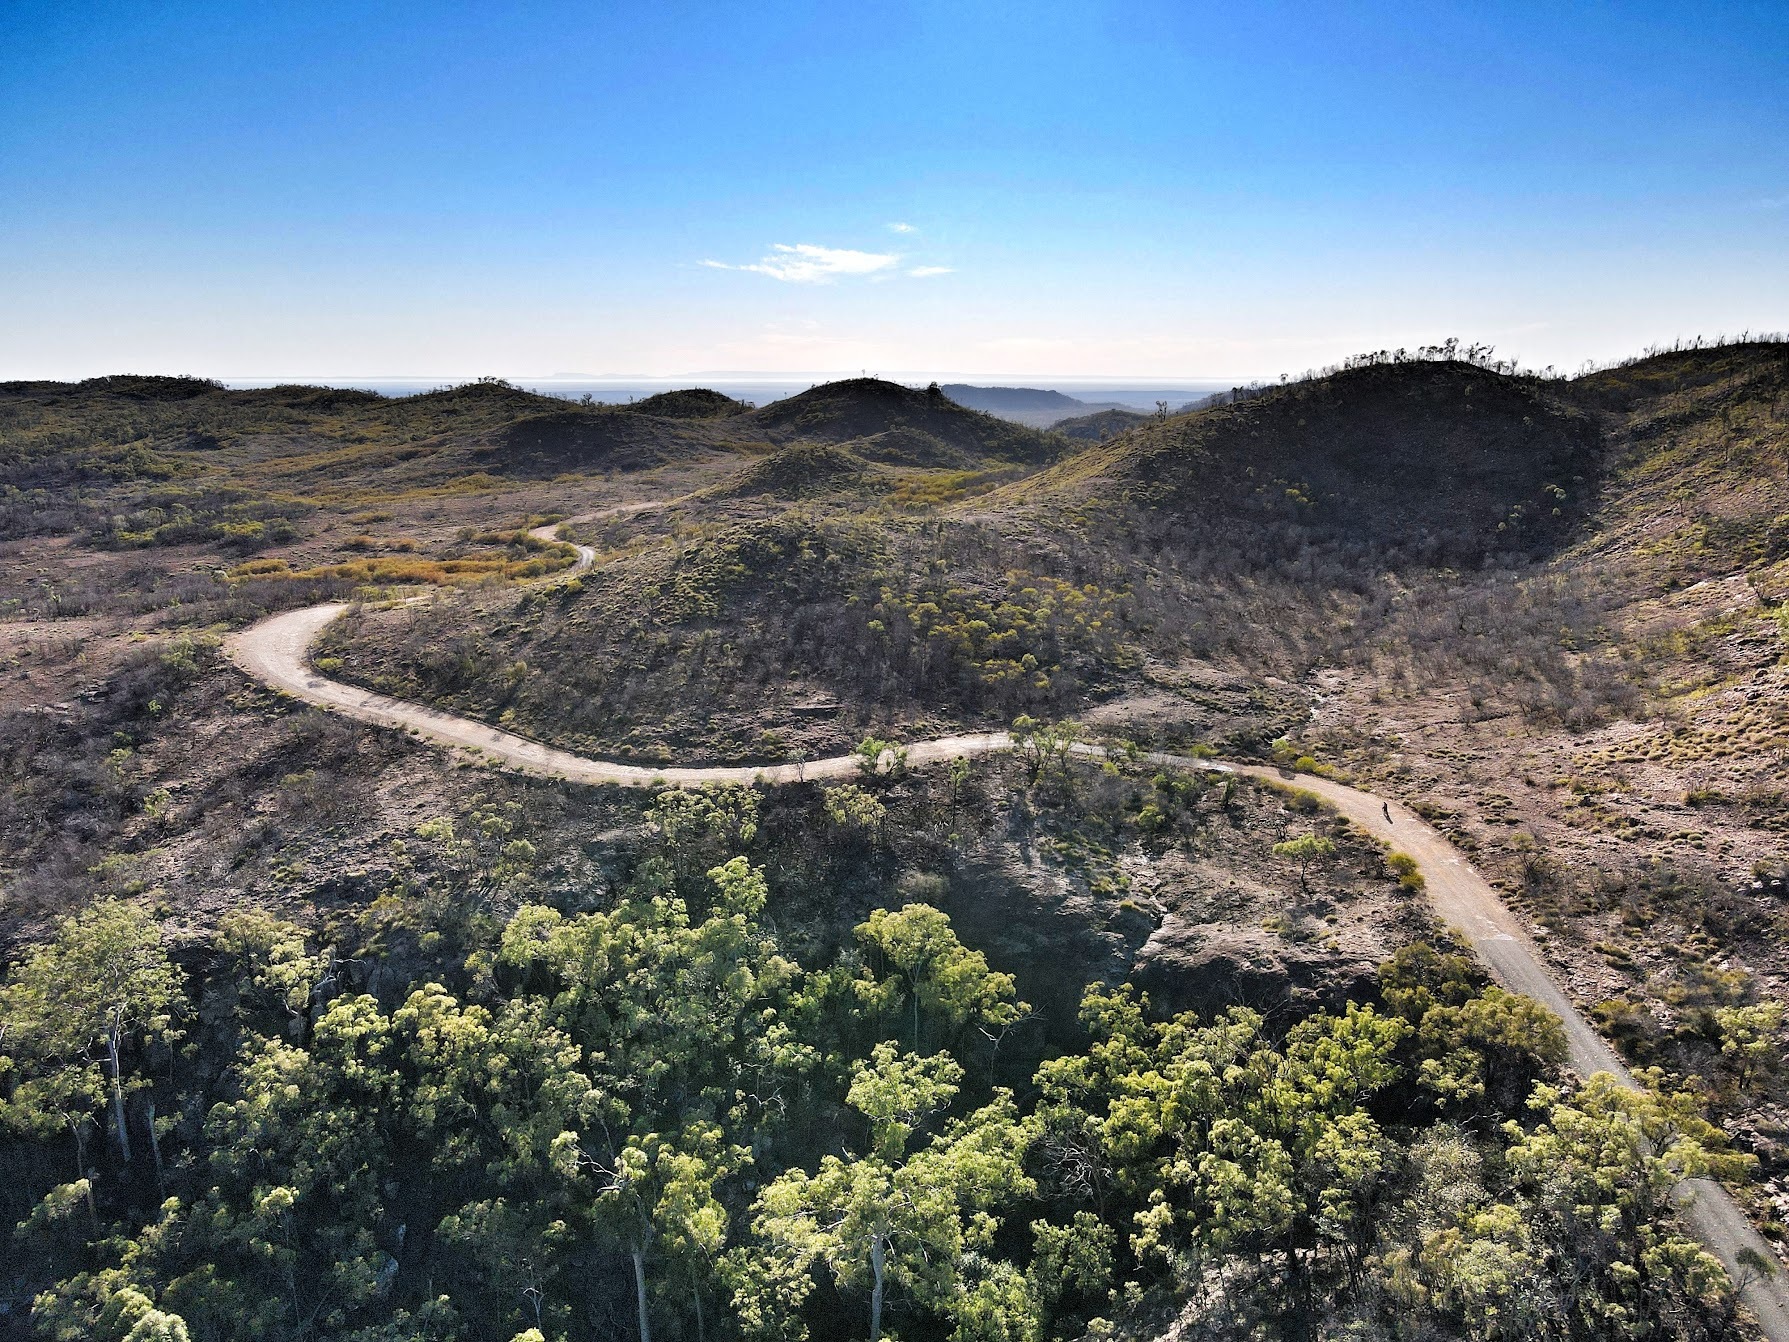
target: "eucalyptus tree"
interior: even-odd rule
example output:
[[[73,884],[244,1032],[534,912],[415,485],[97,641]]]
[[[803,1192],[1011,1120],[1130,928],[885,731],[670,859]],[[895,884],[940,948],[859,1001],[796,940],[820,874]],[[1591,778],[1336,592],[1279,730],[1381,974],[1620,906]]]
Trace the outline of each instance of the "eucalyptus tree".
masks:
[[[583,1128],[578,1148],[592,1224],[631,1261],[640,1336],[648,1339],[651,1260],[659,1254],[677,1264],[689,1284],[688,1300],[701,1325],[704,1280],[726,1245],[728,1224],[716,1187],[750,1161],[753,1147],[768,1144],[784,1117],[784,1083],[814,1067],[816,1053],[784,1017],[800,973],[761,924],[768,890],[762,873],[738,857],[708,872],[710,914],[693,920],[665,864],[649,864],[627,899],[612,910],[566,917],[539,905],[521,908],[505,932],[498,960],[521,994],[538,993],[547,1019],[564,1032],[600,1094],[598,1121]],[[751,1133],[751,1146],[737,1146],[725,1137],[727,1130]]]
[[[1014,977],[990,968],[985,955],[962,944],[945,913],[928,904],[914,903],[895,911],[877,909],[854,930],[856,938],[871,954],[859,987],[860,1000],[879,1012],[895,1012],[905,1007],[910,1018],[911,1048],[920,1049],[922,1018],[931,1020],[946,1044],[968,1026],[996,1032],[1017,1023],[1029,1009],[1016,999]]]
[[[885,1042],[855,1068],[846,1103],[865,1119],[865,1139],[857,1151],[824,1156],[813,1175],[797,1167],[784,1172],[765,1189],[754,1206],[754,1244],[730,1255],[735,1304],[748,1335],[805,1336],[800,1313],[821,1270],[842,1290],[865,1294],[869,1342],[879,1342],[890,1289],[899,1289],[919,1310],[947,1312],[966,1299],[964,1272],[972,1252],[989,1248],[999,1227],[998,1210],[1035,1190],[1022,1165],[1031,1135],[1007,1092],[999,1091],[988,1105],[957,1120],[933,1124],[957,1095],[964,1070],[949,1054],[917,1055]]]
[[[140,907],[109,899],[63,921],[54,939],[30,952],[0,991],[0,1049],[4,1049],[4,1072],[15,1073],[5,1111],[13,1124],[30,1130],[49,1124],[68,1128],[75,1136],[78,1160],[82,1160],[82,1132],[101,1096],[109,1097],[113,1137],[124,1162],[133,1159],[125,1094],[143,1083],[125,1075],[132,1043],[169,1043],[178,1036],[174,1019],[183,1006],[182,977],[167,954],[159,926]]]
[[[1292,839],[1277,843],[1273,847],[1273,853],[1294,863],[1297,868],[1301,890],[1308,890],[1308,871],[1311,863],[1332,855],[1336,850],[1336,844],[1326,837],[1314,834],[1305,834]]]
[[[1128,1247],[1137,1263],[1173,1270],[1239,1255],[1259,1263],[1277,1255],[1299,1276],[1315,1256],[1336,1251],[1359,1271],[1374,1193],[1386,1170],[1390,1146],[1367,1107],[1368,1100],[1397,1077],[1396,1047],[1409,1028],[1403,1021],[1350,1005],[1344,1014],[1315,1016],[1294,1028],[1280,1049],[1265,1038],[1259,1014],[1235,1008],[1206,1023],[1190,1013],[1159,1022],[1149,1019],[1146,999],[1126,988],[1111,993],[1093,987],[1084,998],[1082,1019],[1094,1038],[1087,1052],[1046,1061],[1038,1071],[1040,1140],[1048,1147],[1084,1147],[1100,1173],[1081,1184],[1110,1185],[1114,1204],[1105,1208],[1107,1220],[1121,1220],[1125,1209],[1134,1228]]]
[[[646,1258],[655,1247],[684,1266],[699,1337],[706,1334],[702,1278],[726,1245],[729,1215],[715,1193],[718,1183],[750,1161],[749,1149],[728,1144],[718,1123],[695,1121],[676,1134],[646,1133],[627,1137],[610,1165],[600,1169],[594,1207],[597,1222],[622,1247],[632,1264],[639,1342],[651,1342]]]

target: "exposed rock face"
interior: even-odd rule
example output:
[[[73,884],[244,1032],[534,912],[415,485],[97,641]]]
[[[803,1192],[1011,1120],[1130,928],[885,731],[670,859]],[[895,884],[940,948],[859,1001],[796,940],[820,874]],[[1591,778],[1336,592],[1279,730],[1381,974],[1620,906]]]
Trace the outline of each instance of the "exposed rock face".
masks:
[[[1137,954],[1131,975],[1159,1008],[1168,1011],[1196,1010],[1205,1016],[1238,1004],[1273,1013],[1276,1009],[1294,1005],[1301,1011],[1371,994],[1376,958],[1296,944],[1270,932],[1219,923],[1191,923],[1169,914]]]
[[[1246,1006],[1274,1016],[1373,996],[1376,967],[1401,943],[1423,933],[1421,907],[1380,876],[1377,852],[1350,852],[1307,891],[1262,848],[1273,831],[1271,820],[1255,817],[1213,833],[1197,857],[1179,849],[1123,855],[1114,870],[1127,887],[1101,889],[1049,859],[1023,835],[953,872],[942,904],[965,941],[983,951],[995,967],[1012,974],[1051,1038],[1066,1048],[1078,1038],[1078,1005],[1088,984],[1132,983],[1147,993],[1157,1013],[1193,1011],[1207,1017],[1232,1006]],[[1254,798],[1247,804],[1272,807],[1278,800]]]

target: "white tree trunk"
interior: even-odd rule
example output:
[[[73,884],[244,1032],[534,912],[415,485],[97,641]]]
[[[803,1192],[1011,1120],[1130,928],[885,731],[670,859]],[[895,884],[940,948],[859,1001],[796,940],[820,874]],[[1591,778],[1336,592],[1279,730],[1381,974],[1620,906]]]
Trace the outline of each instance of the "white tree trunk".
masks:
[[[643,1260],[644,1249],[636,1248],[632,1253],[635,1281],[639,1336],[640,1342],[650,1342],[650,1337],[647,1301],[646,1283]]]
[[[884,1298],[885,1244],[882,1235],[877,1235],[871,1241],[871,1262],[873,1274],[873,1288],[871,1298],[870,1329],[870,1342],[880,1342],[881,1332],[881,1318]]]
[[[116,1138],[125,1163],[131,1162],[132,1154],[126,1121],[121,1081],[118,1029],[116,1024],[107,1036],[107,1048],[112,1094],[113,1121]]]
[[[156,1130],[156,1107],[152,1099],[147,1105],[147,1133],[150,1141],[158,1185],[165,1193],[165,1182],[163,1162],[159,1146],[159,1140]]]

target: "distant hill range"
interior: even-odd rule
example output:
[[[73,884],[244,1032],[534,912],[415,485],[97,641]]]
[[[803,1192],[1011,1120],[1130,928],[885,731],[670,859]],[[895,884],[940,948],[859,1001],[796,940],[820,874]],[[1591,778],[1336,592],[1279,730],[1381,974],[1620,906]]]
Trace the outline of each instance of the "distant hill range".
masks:
[[[950,384],[940,387],[943,393],[959,405],[991,414],[1036,428],[1048,428],[1061,421],[1104,410],[1124,410],[1129,408],[1118,402],[1086,402],[1053,390],[1021,387],[986,387],[963,384]]]
[[[1110,400],[1085,401],[1051,389],[947,384],[939,389],[955,403],[1035,428],[1054,429],[1073,437],[1098,440],[1145,421],[1153,416],[1138,410],[1135,403]],[[1204,406],[1206,398],[1172,406],[1171,413],[1180,413]]]
[[[1053,390],[1018,387],[983,387],[964,384],[950,384],[940,387],[944,394],[960,405],[993,413],[1024,412],[1059,412],[1065,415],[1084,412],[1092,407],[1087,403]]]

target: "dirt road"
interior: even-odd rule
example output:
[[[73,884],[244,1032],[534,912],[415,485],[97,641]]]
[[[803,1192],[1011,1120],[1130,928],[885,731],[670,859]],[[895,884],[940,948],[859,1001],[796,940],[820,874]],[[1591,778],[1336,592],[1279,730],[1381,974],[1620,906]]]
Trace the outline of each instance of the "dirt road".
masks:
[[[1319,778],[1252,766],[1230,765],[1235,772],[1294,784],[1317,794],[1354,823],[1414,858],[1425,879],[1427,893],[1439,917],[1465,935],[1500,985],[1541,1001],[1561,1019],[1566,1033],[1571,1067],[1582,1077],[1606,1071],[1632,1090],[1639,1087],[1615,1053],[1554,982],[1527,928],[1452,844],[1408,808],[1370,793]],[[1782,1265],[1776,1253],[1729,1194],[1714,1180],[1689,1180],[1680,1186],[1678,1197],[1683,1215],[1697,1238],[1720,1259],[1736,1282],[1746,1283],[1742,1296],[1771,1342],[1789,1342],[1789,1296],[1781,1270],[1774,1279],[1761,1279],[1740,1260],[1747,1249],[1764,1263]],[[1164,755],[1162,763],[1196,765],[1194,761]]]
[[[643,787],[727,782],[775,784],[855,776],[860,766],[856,755],[760,767],[703,766],[649,767],[581,757],[474,721],[327,679],[308,665],[307,650],[323,628],[346,608],[338,602],[275,615],[227,638],[224,650],[231,661],[252,678],[313,705],[476,755],[484,762],[525,773],[585,783]],[[1527,928],[1450,842],[1409,809],[1395,802],[1329,780],[1262,767],[1159,753],[1144,756],[1150,764],[1289,782],[1317,794],[1358,826],[1415,858],[1438,916],[1464,933],[1501,986],[1539,1000],[1559,1016],[1566,1030],[1571,1067],[1582,1076],[1607,1071],[1631,1089],[1638,1085],[1603,1039],[1553,981]],[[1766,1264],[1780,1262],[1727,1191],[1710,1180],[1692,1180],[1681,1186],[1680,1200],[1692,1231],[1745,1286],[1743,1297],[1771,1342],[1789,1342],[1789,1296],[1781,1273],[1769,1279],[1747,1270],[1739,1255],[1748,1250]],[[937,738],[907,747],[912,765],[1010,749],[1010,734],[999,731]],[[590,567],[595,551],[581,545],[579,562],[555,578],[561,582]],[[647,503],[605,513],[640,510]],[[553,526],[535,533],[551,539]]]

